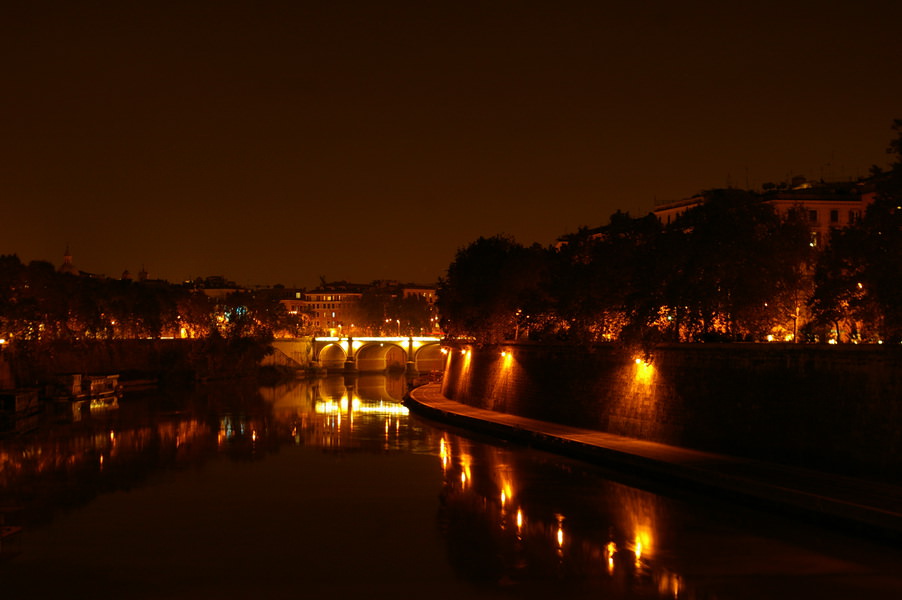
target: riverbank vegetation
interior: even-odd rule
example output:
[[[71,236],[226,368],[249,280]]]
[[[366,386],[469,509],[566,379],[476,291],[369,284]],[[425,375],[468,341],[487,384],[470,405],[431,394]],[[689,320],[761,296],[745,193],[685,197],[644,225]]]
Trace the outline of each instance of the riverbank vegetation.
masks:
[[[874,191],[874,198],[860,219],[843,228],[833,229],[826,244],[813,244],[806,214],[801,207],[779,212],[770,201],[772,194],[721,188],[704,192],[701,201],[664,225],[653,214],[638,219],[617,211],[606,226],[565,235],[555,247],[523,246],[504,234],[479,239],[459,250],[438,288],[438,305],[447,335],[490,343],[512,339],[563,339],[588,342],[616,341],[647,344],[662,341],[724,341],[899,342],[902,337],[902,119],[893,128],[898,135],[888,149],[895,159],[888,170],[874,168],[871,178],[861,183]]]
[[[169,284],[163,281],[137,281],[73,275],[57,271],[51,263],[37,260],[24,265],[16,255],[2,255],[0,259],[0,338],[7,344],[30,342],[58,343],[91,340],[118,340],[180,338],[270,339],[277,334],[295,327],[296,323],[277,299],[269,295],[238,291],[214,297],[190,286]]]
[[[81,276],[58,271],[48,262],[36,260],[24,265],[16,255],[0,256],[0,351],[6,361],[13,365],[17,382],[30,385],[41,383],[60,371],[94,372],[104,365],[116,365],[116,369],[135,369],[144,377],[177,376],[203,379],[250,374],[255,370],[261,358],[271,350],[270,343],[275,336],[296,331],[298,319],[287,313],[277,298],[267,294],[237,291],[219,296],[211,296],[192,286],[175,285],[162,281],[138,281]],[[181,347],[175,341],[161,347],[158,342],[165,340],[183,340]]]

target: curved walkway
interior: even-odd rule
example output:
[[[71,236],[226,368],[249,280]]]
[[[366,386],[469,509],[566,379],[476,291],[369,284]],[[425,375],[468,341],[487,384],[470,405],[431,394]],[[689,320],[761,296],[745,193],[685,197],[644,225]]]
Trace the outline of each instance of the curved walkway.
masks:
[[[648,477],[694,488],[839,525],[902,542],[902,487],[758,461],[683,448],[583,429],[477,408],[445,398],[441,393],[440,384],[429,384],[413,389],[404,400],[412,411],[432,419]]]

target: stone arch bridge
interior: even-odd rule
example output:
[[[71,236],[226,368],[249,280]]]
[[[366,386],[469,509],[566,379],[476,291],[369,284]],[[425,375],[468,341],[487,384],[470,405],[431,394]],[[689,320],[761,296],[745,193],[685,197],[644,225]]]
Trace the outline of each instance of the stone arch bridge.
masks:
[[[317,370],[375,372],[390,370],[406,370],[411,373],[435,371],[444,369],[445,356],[441,351],[441,337],[428,337],[396,336],[392,337],[313,337],[275,340],[271,343],[275,352],[264,360],[264,364],[282,365],[294,368],[308,368]]]
[[[313,366],[329,370],[383,371],[393,369],[404,369],[410,372],[425,372],[442,369],[444,362],[444,356],[441,351],[441,338],[435,337],[322,337],[312,338],[311,361]]]

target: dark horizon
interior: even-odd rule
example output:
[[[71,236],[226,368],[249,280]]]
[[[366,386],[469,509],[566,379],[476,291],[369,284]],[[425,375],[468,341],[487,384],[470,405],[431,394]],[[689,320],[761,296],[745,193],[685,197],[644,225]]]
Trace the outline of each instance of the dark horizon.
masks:
[[[441,277],[457,250],[479,237],[507,233],[522,243],[546,245],[582,226],[601,226],[618,208],[639,217],[662,202],[729,185],[754,188],[800,175],[813,179],[844,180],[866,175],[872,165],[883,166],[901,93],[902,44],[895,28],[902,16],[899,2],[879,1],[834,7],[812,2],[760,3],[748,9],[704,1],[690,7],[667,5],[608,7],[581,1],[551,8],[507,3],[445,7],[402,3],[314,6],[279,1],[255,10],[241,2],[129,5],[47,2],[5,7],[1,38],[9,93],[0,102],[8,118],[0,146],[0,190],[5,224],[0,253],[60,264],[67,243],[79,268],[113,277],[145,268],[152,277],[175,282],[218,274],[246,285],[314,286],[319,279],[358,281],[389,279],[425,283]]]

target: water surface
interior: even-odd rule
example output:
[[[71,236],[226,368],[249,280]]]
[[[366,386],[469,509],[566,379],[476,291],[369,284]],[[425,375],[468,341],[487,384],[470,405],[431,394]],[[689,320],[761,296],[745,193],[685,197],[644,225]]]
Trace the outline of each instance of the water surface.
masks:
[[[157,392],[123,398],[117,408],[58,416],[35,433],[0,441],[0,505],[7,524],[23,528],[0,548],[0,588],[3,598],[350,598],[575,597],[598,598],[902,598],[902,553],[896,548],[641,481],[580,462],[447,429],[409,415],[399,402],[408,383],[401,377],[363,376],[356,378],[334,377],[265,389],[231,384],[167,394]]]

